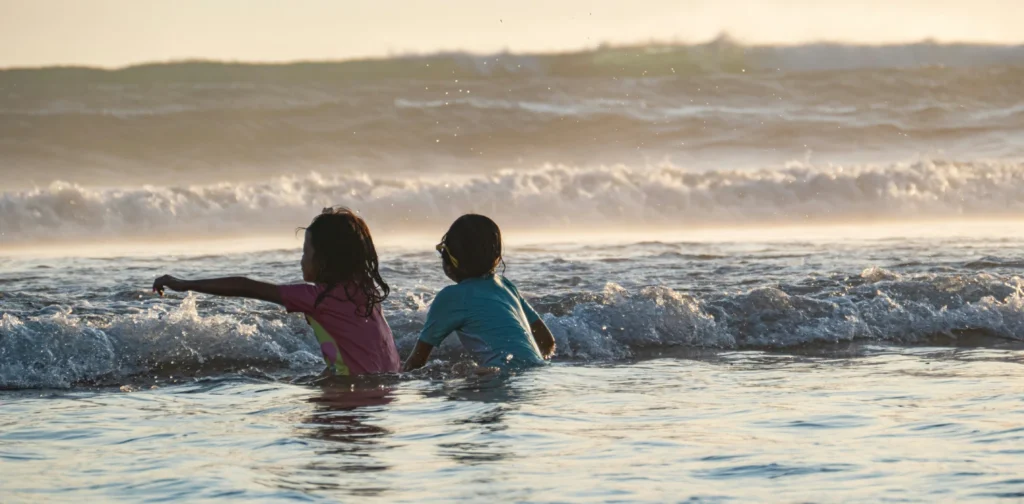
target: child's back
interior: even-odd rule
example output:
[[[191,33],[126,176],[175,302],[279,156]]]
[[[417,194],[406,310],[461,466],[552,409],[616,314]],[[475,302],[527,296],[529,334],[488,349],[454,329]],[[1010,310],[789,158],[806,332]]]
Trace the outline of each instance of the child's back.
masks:
[[[475,355],[478,363],[484,366],[517,367],[537,365],[545,362],[532,335],[531,324],[541,319],[530,305],[523,299],[512,282],[498,274],[462,280],[459,284],[447,286],[438,293],[431,305],[425,325],[419,339],[436,347],[452,332],[456,331],[464,347]]]
[[[467,214],[456,220],[435,249],[441,254],[442,267],[446,275],[457,283],[441,290],[432,302],[426,321],[416,345],[406,362],[404,369],[413,370],[425,365],[433,348],[440,344],[453,331],[457,332],[465,348],[474,354],[478,364],[488,367],[519,368],[540,365],[554,353],[556,344],[553,336],[535,311],[522,297],[512,282],[496,273],[498,266],[503,264],[501,232],[496,223],[483,215]]]
[[[239,277],[209,279],[189,281],[165,275],[154,281],[153,290],[162,293],[165,287],[177,291],[191,290],[215,295],[244,297],[263,300],[285,306],[288,311],[304,313],[316,336],[329,371],[337,375],[357,375],[369,373],[399,372],[400,364],[391,331],[382,313],[381,306],[391,290],[380,275],[377,254],[368,228],[363,220],[349,209],[325,209],[306,229],[300,266],[305,284],[277,285]]]
[[[361,296],[358,289],[337,286],[325,295],[323,285],[297,284],[280,286],[280,297],[287,311],[305,314],[307,321],[313,329],[329,367],[338,375],[359,375],[369,373],[393,373],[399,370],[400,362],[391,331],[378,303],[368,317],[361,313],[361,308],[366,306],[365,296]]]

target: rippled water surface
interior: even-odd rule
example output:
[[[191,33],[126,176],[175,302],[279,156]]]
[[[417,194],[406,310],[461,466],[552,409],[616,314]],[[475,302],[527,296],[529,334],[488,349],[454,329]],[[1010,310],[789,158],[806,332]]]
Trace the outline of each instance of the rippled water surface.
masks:
[[[369,498],[391,501],[501,500],[571,501],[884,501],[988,500],[997,497],[1024,497],[1020,468],[1024,454],[1024,351],[922,349],[897,351],[872,349],[858,359],[801,358],[753,352],[725,352],[700,360],[664,358],[614,365],[557,365],[507,379],[447,379],[314,386],[225,378],[127,393],[108,390],[4,393],[0,410],[0,463],[5,501],[199,499],[261,501],[344,501]]]

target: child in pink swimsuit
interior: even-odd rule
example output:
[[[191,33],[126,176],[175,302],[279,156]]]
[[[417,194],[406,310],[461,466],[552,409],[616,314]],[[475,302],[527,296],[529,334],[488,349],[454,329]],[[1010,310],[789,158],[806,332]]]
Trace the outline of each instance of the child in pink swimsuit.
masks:
[[[283,305],[287,311],[304,313],[316,336],[329,371],[336,375],[357,375],[373,373],[394,373],[399,371],[400,363],[392,333],[382,313],[381,304],[391,291],[378,272],[378,259],[369,229],[364,221],[349,209],[324,209],[306,229],[301,266],[304,280],[310,284],[276,285],[239,277],[198,280],[185,280],[166,275],[154,281],[153,290],[162,295],[165,288],[180,292],[189,290],[214,295],[253,298]]]

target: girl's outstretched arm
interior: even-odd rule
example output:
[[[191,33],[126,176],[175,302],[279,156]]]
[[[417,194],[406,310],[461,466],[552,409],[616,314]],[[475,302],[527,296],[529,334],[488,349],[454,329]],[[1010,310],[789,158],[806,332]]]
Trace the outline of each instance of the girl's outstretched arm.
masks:
[[[231,297],[242,297],[262,300],[278,304],[284,304],[277,285],[253,280],[242,277],[235,277],[195,280],[189,280],[179,279],[169,275],[163,275],[153,283],[153,291],[163,295],[165,288],[180,292],[185,291],[193,291],[208,294]]]
[[[417,341],[415,348],[406,361],[402,369],[405,373],[422,367],[426,364],[430,354],[432,352],[433,346],[422,341]]]
[[[544,359],[550,359],[554,354],[556,347],[555,339],[543,321],[539,319],[530,324],[532,335],[539,348]]]

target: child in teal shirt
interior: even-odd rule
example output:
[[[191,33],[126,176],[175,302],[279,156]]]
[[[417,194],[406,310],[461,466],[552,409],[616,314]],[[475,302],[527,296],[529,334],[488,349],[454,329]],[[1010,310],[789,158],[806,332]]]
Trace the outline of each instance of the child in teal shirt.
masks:
[[[543,364],[555,352],[555,341],[548,328],[510,280],[496,274],[497,267],[503,263],[501,234],[497,225],[486,216],[470,214],[457,219],[437,247],[445,274],[456,283],[441,290],[432,302],[417,344],[404,366],[405,372],[424,366],[433,348],[439,345],[451,332],[456,332],[465,348],[475,355],[478,365],[506,369],[516,369]]]

